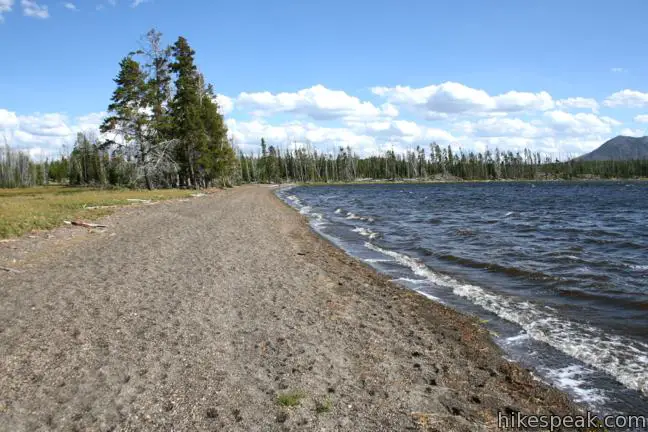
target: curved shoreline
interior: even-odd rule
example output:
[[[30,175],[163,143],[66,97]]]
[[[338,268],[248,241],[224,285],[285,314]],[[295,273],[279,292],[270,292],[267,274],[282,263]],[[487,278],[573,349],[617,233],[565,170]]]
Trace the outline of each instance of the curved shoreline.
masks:
[[[497,430],[497,412],[532,414],[574,414],[581,411],[566,395],[536,380],[529,371],[507,361],[478,321],[399,286],[312,232],[305,218],[275,196],[270,187],[246,186],[186,202],[166,202],[151,208],[126,209],[107,218],[108,232],[78,236],[74,242],[44,242],[18,265],[22,273],[1,274],[0,337],[0,430],[98,430],[140,428],[146,430],[224,429],[229,430],[427,430],[462,431]],[[0,259],[9,253],[0,247]]]

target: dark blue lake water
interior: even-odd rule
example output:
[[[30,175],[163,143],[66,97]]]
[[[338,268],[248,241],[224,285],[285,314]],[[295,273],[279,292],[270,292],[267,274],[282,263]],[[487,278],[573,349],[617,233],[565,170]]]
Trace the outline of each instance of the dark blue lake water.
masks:
[[[509,358],[532,368],[538,377],[570,393],[573,398],[602,413],[648,414],[648,217],[648,182],[580,182],[526,183],[415,184],[295,187],[278,191],[280,197],[309,217],[314,229],[350,254],[363,260],[401,284],[457,309],[481,317]]]

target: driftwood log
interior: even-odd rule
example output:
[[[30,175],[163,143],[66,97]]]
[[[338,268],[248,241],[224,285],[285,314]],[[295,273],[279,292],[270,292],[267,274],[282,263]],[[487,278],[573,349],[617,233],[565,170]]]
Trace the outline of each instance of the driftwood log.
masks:
[[[69,225],[80,226],[88,228],[105,228],[108,226],[106,225],[98,224],[86,222],[78,220],[74,220],[76,221],[64,221],[64,223]]]
[[[14,269],[6,267],[4,267],[0,266],[0,270],[3,271],[17,273],[21,273],[21,271],[19,270]]]

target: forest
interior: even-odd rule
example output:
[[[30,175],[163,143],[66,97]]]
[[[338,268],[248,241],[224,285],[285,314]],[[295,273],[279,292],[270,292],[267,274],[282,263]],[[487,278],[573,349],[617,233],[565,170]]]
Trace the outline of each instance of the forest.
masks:
[[[71,153],[51,161],[34,161],[24,152],[5,147],[0,153],[0,187],[24,187],[48,184],[88,185],[98,187],[113,186],[137,188],[154,188],[227,186],[245,183],[307,183],[348,182],[374,180],[395,181],[403,180],[427,181],[619,179],[648,178],[648,160],[611,161],[555,160],[529,151],[517,152],[493,150],[484,153],[453,151],[452,147],[442,148],[433,142],[427,151],[421,147],[403,154],[388,151],[384,155],[361,158],[349,148],[340,148],[337,154],[323,153],[308,147],[291,150],[283,150],[267,145],[262,138],[258,153],[250,154],[236,152],[234,144],[223,139],[213,153],[196,151],[194,146],[173,147],[169,142],[161,144],[169,147],[156,149],[155,159],[148,154],[119,145],[112,152],[106,150],[106,144],[91,135],[79,134]]]
[[[134,188],[190,188],[225,187],[243,183],[326,182],[347,182],[367,180],[458,180],[539,180],[597,178],[648,178],[648,160],[612,161],[559,160],[527,150],[520,152],[489,150],[483,153],[459,150],[450,146],[442,147],[435,143],[400,153],[389,150],[382,155],[360,157],[348,147],[340,147],[336,153],[325,153],[307,145],[299,148],[281,149],[260,140],[258,151],[247,154],[237,149],[235,143],[231,140],[212,85],[207,83],[195,62],[195,52],[184,37],[179,37],[172,46],[163,47],[161,33],[153,29],[140,41],[141,48],[128,54],[121,60],[107,116],[100,127],[102,138],[92,133],[79,133],[70,152],[52,160],[33,160],[26,151],[11,148],[7,142],[0,150],[0,188],[25,187],[49,184],[104,187],[111,186]]]

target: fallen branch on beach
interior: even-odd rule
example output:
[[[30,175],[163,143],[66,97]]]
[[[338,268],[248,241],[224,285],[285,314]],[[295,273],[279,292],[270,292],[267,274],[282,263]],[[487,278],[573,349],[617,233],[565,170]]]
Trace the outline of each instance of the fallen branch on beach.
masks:
[[[132,202],[137,202],[146,204],[150,204],[152,202],[151,200],[141,199],[127,199],[127,201]]]
[[[116,208],[120,206],[112,205],[108,205],[110,206],[88,206],[83,208],[86,210],[92,210],[101,209]]]
[[[76,220],[78,221],[64,221],[65,224],[69,225],[80,226],[88,228],[107,228],[107,225],[97,224],[80,221]]]
[[[19,270],[0,266],[0,270],[8,272],[19,273],[23,273]]]

